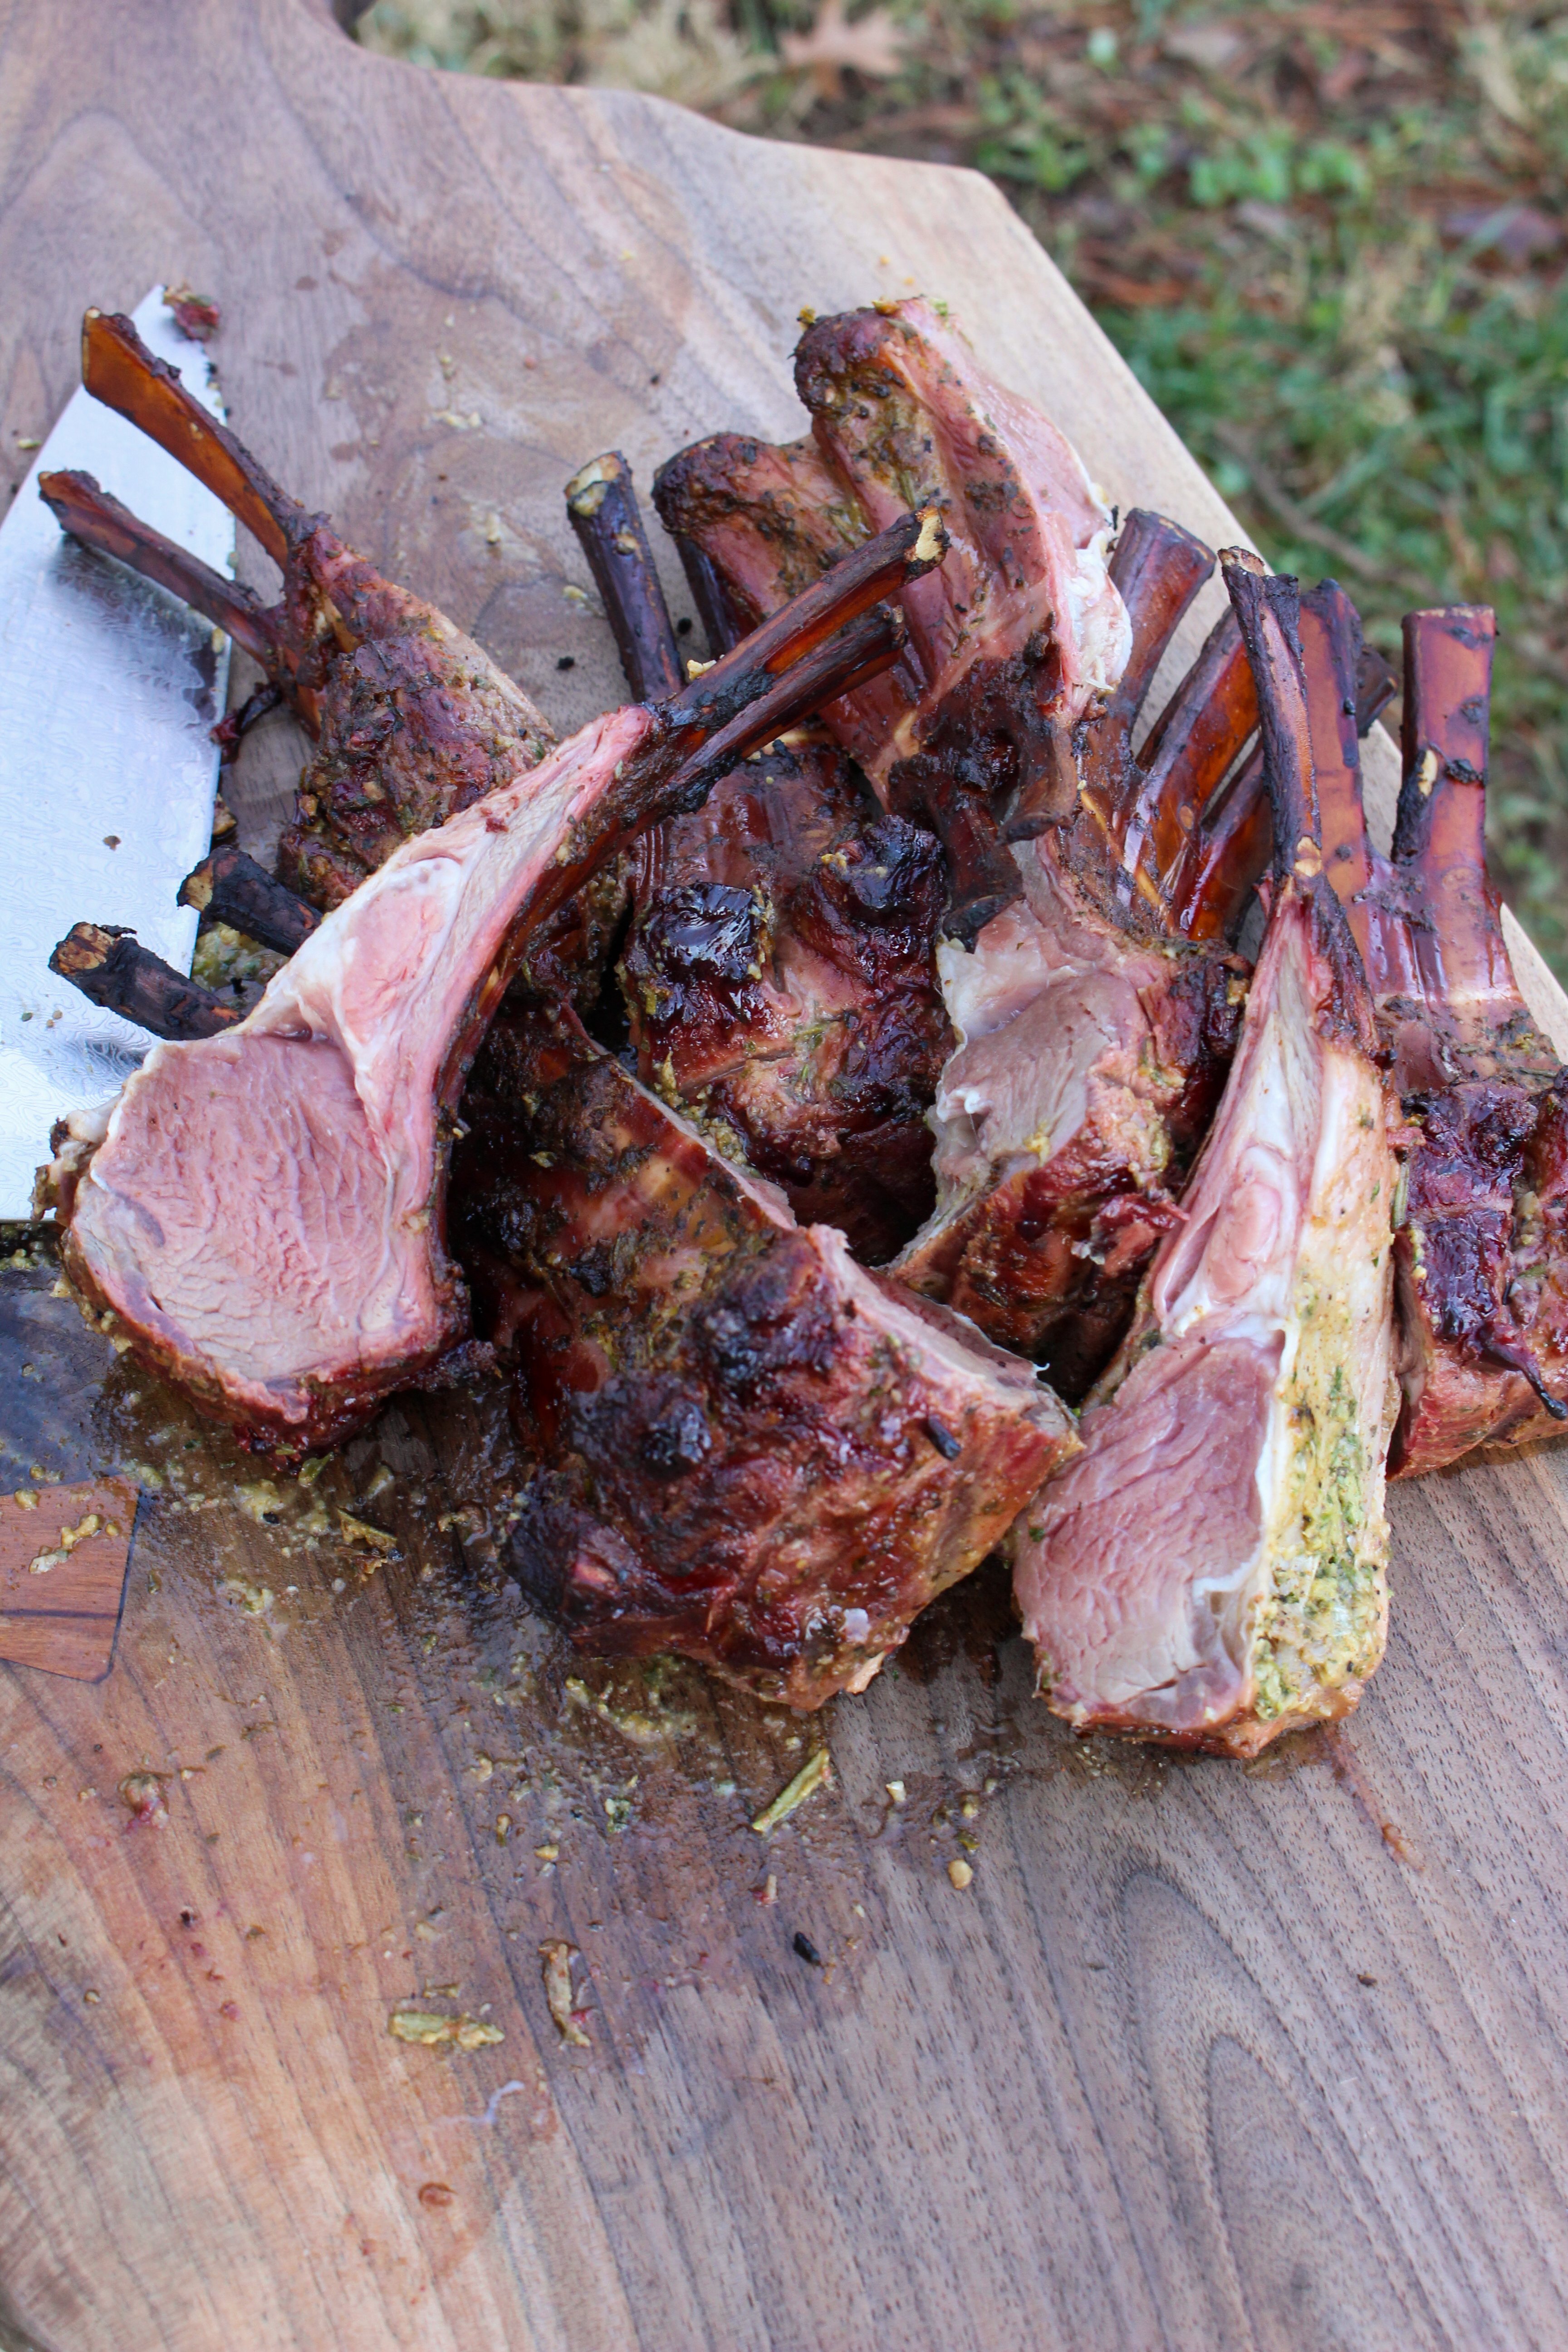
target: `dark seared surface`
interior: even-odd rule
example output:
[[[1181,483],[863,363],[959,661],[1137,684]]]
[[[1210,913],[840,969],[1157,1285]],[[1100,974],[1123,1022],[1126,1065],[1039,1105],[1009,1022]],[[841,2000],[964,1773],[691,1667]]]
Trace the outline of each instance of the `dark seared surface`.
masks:
[[[1347,715],[1363,652],[1359,615],[1337,583],[1327,582],[1303,600],[1302,630],[1329,873],[1343,900],[1372,982],[1384,1055],[1403,1108],[1406,1210],[1395,1239],[1403,1397],[1390,1465],[1397,1476],[1441,1468],[1481,1444],[1517,1444],[1558,1433],[1568,1420],[1568,1156],[1564,1141],[1568,1081],[1518,993],[1485,861],[1485,802],[1492,616],[1488,609],[1455,606],[1406,618],[1403,778],[1391,860],[1373,852],[1365,826],[1355,726]]]
[[[1068,1418],[1023,1370],[981,1343],[957,1372],[910,1327],[909,1308],[835,1258],[832,1249],[759,1199],[700,1138],[572,1029],[537,1014],[499,1023],[471,1082],[452,1179],[453,1235],[474,1280],[477,1314],[515,1360],[518,1427],[548,1465],[528,1486],[511,1554],[519,1578],[585,1648],[615,1655],[678,1649],[763,1695],[809,1708],[873,1669],[930,1598],[974,1567],[1073,1441]],[[943,1338],[963,1329],[937,1315]]]
[[[719,783],[703,812],[663,828],[633,853],[635,912],[620,964],[638,1072],[719,1136],[728,1130],[757,1172],[781,1184],[799,1218],[844,1229],[857,1255],[872,1264],[891,1257],[931,1209],[931,1134],[923,1120],[952,1036],[935,974],[932,947],[945,892],[940,851],[931,835],[899,817],[879,815],[841,752],[824,742],[777,747]]]

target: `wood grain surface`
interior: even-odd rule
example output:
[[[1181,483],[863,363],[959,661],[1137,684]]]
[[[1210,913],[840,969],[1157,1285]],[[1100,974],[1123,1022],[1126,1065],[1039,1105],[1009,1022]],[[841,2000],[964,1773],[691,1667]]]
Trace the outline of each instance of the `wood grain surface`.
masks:
[[[1034,1700],[1002,1580],[985,1572],[940,1603],[869,1694],[801,1725],[677,1667],[651,1675],[573,1665],[505,1580],[506,1517],[517,1475],[496,1393],[398,1402],[311,1485],[259,1473],[111,1353],[27,1250],[0,1280],[0,1491],[123,1475],[142,1493],[115,1668],[100,1685],[0,1670],[0,2344],[9,2352],[1012,2352],[1012,2347],[1559,2347],[1568,2338],[1568,1454],[1548,1451],[1399,1491],[1389,1661],[1349,1729],[1238,1769],[1073,1742]],[[610,642],[565,523],[560,487],[584,457],[616,445],[638,473],[701,430],[792,431],[794,314],[920,289],[951,300],[989,362],[1058,417],[1115,499],[1161,506],[1217,543],[1235,523],[999,196],[974,175],[751,142],[639,97],[458,81],[365,57],[302,0],[16,3],[0,30],[0,447],[45,432],[75,383],[79,313],[184,276],[224,306],[217,355],[236,424],[278,476],[482,640],[564,727],[618,697]],[[233,788],[251,845],[262,845],[299,747],[273,719],[248,746]],[[764,1841],[748,1824],[826,1738],[834,1782]],[[552,2019],[542,1946],[568,1961],[578,2044]]]

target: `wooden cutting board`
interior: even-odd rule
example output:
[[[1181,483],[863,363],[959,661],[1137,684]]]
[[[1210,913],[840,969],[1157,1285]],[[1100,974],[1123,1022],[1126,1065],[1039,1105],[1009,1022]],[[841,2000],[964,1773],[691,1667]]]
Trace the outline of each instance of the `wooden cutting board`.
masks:
[[[123,1475],[143,1491],[114,1671],[96,1685],[14,1667],[0,1675],[0,2346],[58,2352],[619,2352],[1235,2346],[1562,2346],[1568,2263],[1568,1451],[1547,1451],[1397,1492],[1394,1642],[1372,1696],[1337,1747],[1303,1739],[1250,1769],[1074,1744],[1034,1701],[1002,1584],[984,1574],[941,1603],[869,1694],[799,1725],[677,1667],[652,1677],[572,1665],[522,1609],[497,1553],[516,1475],[496,1395],[400,1402],[310,1486],[257,1471],[114,1356],[23,1250],[0,1280],[0,1493]],[[997,194],[975,175],[748,142],[643,98],[443,79],[363,56],[304,1],[16,4],[0,50],[0,446],[46,432],[75,383],[79,312],[185,276],[224,306],[217,355],[237,425],[279,477],[484,641],[564,727],[618,697],[610,644],[563,521],[560,485],[588,455],[618,445],[638,471],[702,430],[792,431],[794,315],[920,289],[952,301],[988,362],[1060,419],[1115,499],[1161,506],[1218,543],[1237,531],[1213,491]],[[235,786],[254,838],[276,814],[299,745],[268,720]],[[835,1781],[767,1840],[748,1823],[826,1738]],[[541,1947],[568,1963],[574,2042],[551,2019]],[[1533,966],[1537,1007],[1563,1034],[1564,1003]]]

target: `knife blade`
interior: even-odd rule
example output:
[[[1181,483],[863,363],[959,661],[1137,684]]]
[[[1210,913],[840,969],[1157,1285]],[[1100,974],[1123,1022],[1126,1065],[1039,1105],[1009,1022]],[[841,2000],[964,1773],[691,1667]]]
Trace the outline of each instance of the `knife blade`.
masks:
[[[136,1024],[93,1004],[47,969],[49,952],[77,920],[127,925],[164,961],[189,971],[199,918],[174,902],[180,882],[209,847],[219,757],[207,733],[226,705],[228,639],[177,600],[116,562],[66,538],[37,492],[42,470],[85,469],[146,522],[221,571],[235,551],[234,520],[217,499],[133,426],[78,388],[46,441],[0,527],[0,823],[11,878],[0,899],[0,1221],[28,1218],[36,1168],[47,1158],[50,1126],[68,1110],[104,1101],[138,1064],[153,1041]],[[132,314],[139,333],[217,416],[224,411],[204,348],[182,335],[156,287]]]

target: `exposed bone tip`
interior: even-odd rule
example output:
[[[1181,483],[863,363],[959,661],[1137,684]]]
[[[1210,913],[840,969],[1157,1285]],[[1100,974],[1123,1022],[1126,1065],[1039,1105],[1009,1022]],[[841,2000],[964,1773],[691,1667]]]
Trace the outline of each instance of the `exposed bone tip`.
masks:
[[[570,511],[587,518],[596,512],[613,483],[620,479],[626,469],[618,453],[613,451],[601,454],[589,461],[566,483],[564,494]]]
[[[1267,567],[1262,559],[1250,550],[1239,546],[1219,551],[1219,562],[1226,572],[1241,571],[1256,576],[1266,576]]]
[[[1438,755],[1435,749],[1427,747],[1423,753],[1416,771],[1415,781],[1422,798],[1429,798],[1438,776],[1440,765]]]
[[[56,946],[48,960],[48,968],[61,977],[70,978],[100,969],[110,955],[117,940],[125,934],[121,926],[100,927],[88,922],[78,922]]]
[[[1301,879],[1313,879],[1322,872],[1322,858],[1319,844],[1310,836],[1304,836],[1298,842],[1294,865],[1295,875]]]
[[[933,506],[921,509],[919,515],[921,529],[911,554],[911,562],[926,565],[935,565],[947,552],[948,536],[939,510]]]
[[[201,862],[185,878],[177,895],[177,904],[204,911],[213,898],[214,883],[210,857]]]

